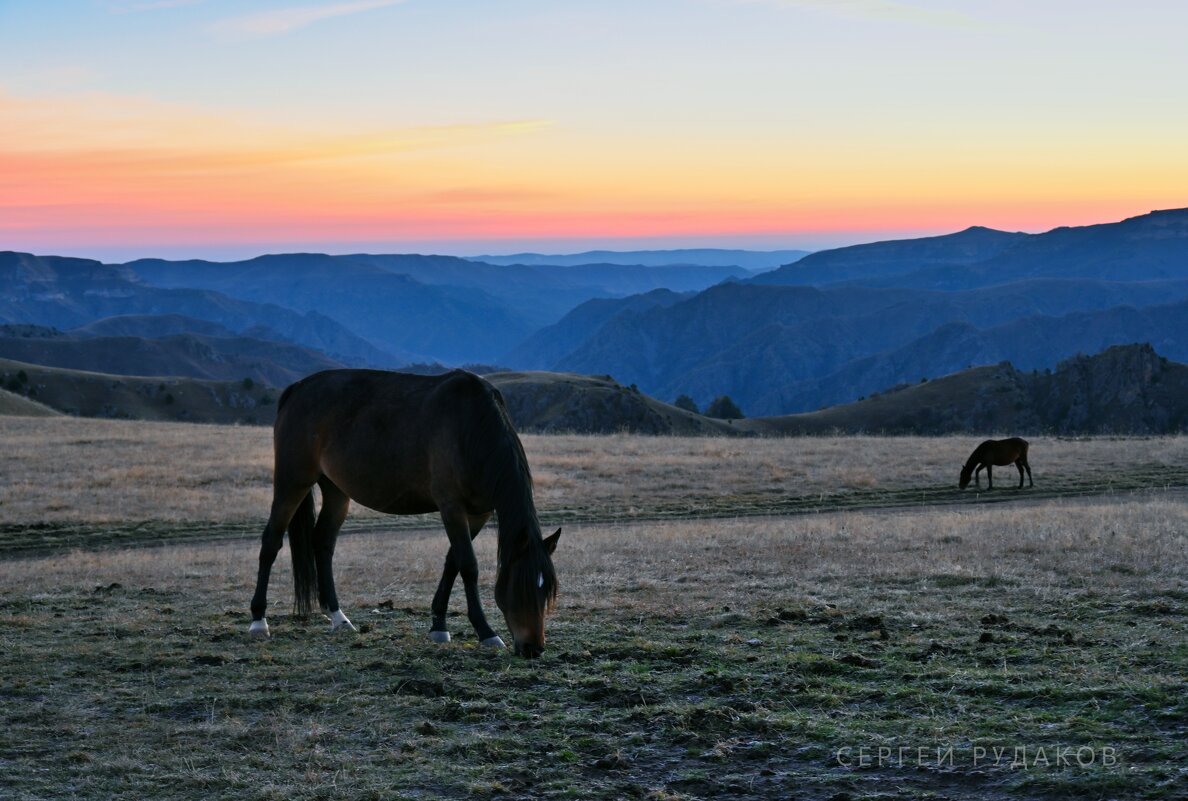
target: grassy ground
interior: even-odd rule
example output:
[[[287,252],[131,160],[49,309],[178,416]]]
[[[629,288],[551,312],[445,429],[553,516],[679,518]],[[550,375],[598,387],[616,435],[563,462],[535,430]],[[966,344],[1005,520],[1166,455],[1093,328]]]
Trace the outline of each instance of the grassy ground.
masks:
[[[621,509],[651,486],[653,519],[567,523],[556,559],[563,590],[544,658],[533,664],[477,647],[456,596],[453,644],[428,643],[428,606],[446,545],[440,529],[350,532],[340,542],[336,567],[344,606],[362,632],[344,637],[285,615],[292,584],[282,561],[273,585],[272,640],[260,644],[244,637],[255,562],[254,539],[124,549],[101,537],[106,527],[134,533],[180,523],[113,510],[63,509],[60,520],[96,546],[0,560],[0,798],[219,798],[808,798],[1182,798],[1188,795],[1188,506],[1183,492],[1149,480],[1141,493],[1078,496],[1126,466],[1183,464],[1184,440],[1045,442],[1045,469],[1033,444],[1036,478],[1046,494],[997,490],[993,505],[938,487],[972,445],[962,440],[701,441],[558,437],[528,440],[550,523],[573,501],[591,518]],[[916,491],[935,471],[937,499],[786,516],[768,485],[777,470],[786,491],[816,492],[819,508],[865,493]],[[655,511],[716,491],[719,498],[758,498],[733,517],[666,519]],[[203,521],[232,530],[254,501],[215,507]],[[910,445],[912,462],[843,463],[856,442],[879,459]],[[120,428],[59,435],[62,440],[127,438],[125,456],[136,459],[132,433]],[[85,487],[82,461],[60,463],[55,481]],[[477,540],[488,600],[494,537]],[[213,429],[193,438],[216,437],[233,451],[239,429]],[[257,466],[242,473],[246,499],[259,492]],[[618,453],[626,482],[601,464]],[[10,540],[32,520],[11,514]],[[216,489],[236,485],[212,468]],[[174,458],[199,459],[209,442]],[[157,469],[177,475],[168,458]]]

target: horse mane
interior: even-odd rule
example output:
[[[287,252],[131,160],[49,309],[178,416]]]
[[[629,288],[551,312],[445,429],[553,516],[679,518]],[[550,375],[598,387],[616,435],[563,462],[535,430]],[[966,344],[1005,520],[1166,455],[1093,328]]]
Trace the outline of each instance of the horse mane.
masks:
[[[485,396],[478,413],[470,417],[463,439],[466,452],[477,457],[477,481],[493,497],[498,525],[497,551],[498,567],[496,582],[498,589],[508,588],[511,603],[516,606],[539,607],[542,590],[546,609],[551,607],[557,594],[557,579],[552,562],[544,546],[533,495],[533,480],[528,461],[521,442],[508,415],[501,392],[484,381],[475,377]]]

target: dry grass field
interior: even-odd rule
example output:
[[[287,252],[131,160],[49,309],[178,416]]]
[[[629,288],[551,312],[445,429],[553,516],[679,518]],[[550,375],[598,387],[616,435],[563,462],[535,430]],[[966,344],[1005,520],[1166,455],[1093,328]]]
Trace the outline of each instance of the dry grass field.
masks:
[[[524,436],[543,521],[555,523],[780,514],[848,508],[888,508],[1017,500],[1014,469],[998,469],[995,493],[956,490],[959,469],[979,440],[970,438],[836,437],[731,439],[710,437],[623,436]],[[44,547],[236,537],[262,528],[271,499],[271,429],[262,427],[65,418],[0,417],[4,457],[0,462],[0,551],[35,551]],[[1037,486],[1024,494],[1031,499],[1188,487],[1188,436],[1139,439],[1032,439],[1031,458]],[[387,518],[355,505],[347,522],[348,530],[434,525],[430,518]]]
[[[291,583],[284,553],[273,583],[272,641],[245,638],[259,527],[268,505],[269,433],[266,429],[0,418],[0,538],[0,796],[13,799],[214,798],[276,799],[503,798],[648,799],[1184,798],[1188,791],[1188,439],[1032,441],[1036,490],[1016,491],[1005,470],[994,493],[955,490],[957,469],[976,442],[953,438],[746,440],[609,437],[526,437],[545,524],[566,523],[556,560],[562,591],[544,658],[532,664],[477,647],[456,592],[453,643],[440,648],[427,642],[428,608],[446,542],[433,520],[403,523],[356,510],[336,560],[340,597],[361,633],[341,637],[285,614]],[[477,541],[489,614],[495,537],[486,534]]]

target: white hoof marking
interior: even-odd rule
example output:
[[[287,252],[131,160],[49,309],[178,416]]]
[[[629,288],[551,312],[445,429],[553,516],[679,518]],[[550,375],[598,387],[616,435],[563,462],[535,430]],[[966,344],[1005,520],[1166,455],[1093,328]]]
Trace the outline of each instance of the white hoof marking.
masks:
[[[432,641],[436,643],[447,643],[451,641],[451,634],[447,631],[430,631],[429,636]]]
[[[254,620],[250,623],[248,631],[249,637],[256,639],[267,639],[271,636],[266,619]]]
[[[357,629],[340,609],[331,613],[329,618],[331,625],[331,632],[342,630],[357,632]]]
[[[494,648],[506,648],[504,641],[497,635],[481,641],[481,645]]]

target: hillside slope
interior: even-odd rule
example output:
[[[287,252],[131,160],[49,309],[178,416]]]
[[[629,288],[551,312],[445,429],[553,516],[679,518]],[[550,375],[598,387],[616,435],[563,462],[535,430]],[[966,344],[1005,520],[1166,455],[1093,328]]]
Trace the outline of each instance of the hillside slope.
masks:
[[[0,358],[0,386],[13,389],[0,395],[0,414],[56,414],[60,412],[75,416],[213,423],[272,424],[280,389],[237,381],[211,381],[171,377],[135,377],[40,366]],[[519,431],[538,432],[676,434],[739,434],[732,423],[706,418],[666,404],[607,378],[548,373],[497,373],[485,376],[504,394],[512,420]]]
[[[61,416],[61,413],[45,405],[23,396],[17,392],[11,392],[6,389],[0,389],[0,416],[43,417]]]
[[[1160,357],[1149,344],[1114,346],[1097,355],[1072,357],[1050,372],[1024,372],[1007,363],[974,368],[926,382],[895,387],[857,402],[803,414],[738,421],[739,428],[755,433],[785,435],[843,433],[934,434],[960,433],[1161,434],[1188,431],[1188,366]]]
[[[674,407],[619,384],[609,377],[539,372],[506,372],[485,375],[504,395],[510,417],[518,430],[543,433],[584,433],[601,434],[623,432],[672,435],[735,434],[734,423],[709,418]]]
[[[237,336],[212,336],[177,334],[155,338],[132,336],[79,336],[60,332],[36,337],[5,336],[5,327],[0,326],[0,358],[46,366],[130,376],[175,376],[228,381],[247,379],[272,386],[283,386],[313,372],[344,366],[322,354],[298,346]]]
[[[242,381],[218,382],[172,377],[133,377],[48,367],[0,359],[0,386],[17,387],[21,395],[65,414],[88,417],[218,423],[272,423],[278,390],[256,385],[249,388]]]

